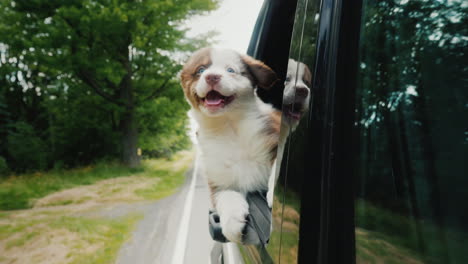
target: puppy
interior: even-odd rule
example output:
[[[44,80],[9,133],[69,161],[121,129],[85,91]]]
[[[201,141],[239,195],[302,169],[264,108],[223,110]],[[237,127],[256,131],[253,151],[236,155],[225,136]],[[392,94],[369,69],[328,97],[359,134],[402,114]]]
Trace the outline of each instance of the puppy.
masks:
[[[298,62],[289,58],[287,74],[285,82],[285,88],[283,94],[283,121],[287,127],[294,131],[303,115],[309,109],[310,95],[310,90],[312,75],[307,65],[301,62]]]
[[[256,243],[259,241],[248,241],[256,236],[246,237],[243,234],[246,229],[246,219],[249,214],[249,206],[246,200],[246,193],[254,191],[267,191],[272,165],[276,157],[276,153],[280,131],[281,113],[262,101],[256,96],[255,89],[269,89],[277,80],[276,74],[265,64],[248,56],[239,54],[235,51],[211,48],[203,48],[193,54],[183,67],[181,74],[181,84],[186,98],[191,107],[189,114],[197,123],[198,159],[202,174],[207,178],[211,193],[212,203],[220,217],[220,222],[224,236],[232,242]]]
[[[288,64],[287,74],[284,85],[282,113],[281,131],[278,146],[277,158],[273,164],[272,173],[269,180],[267,196],[268,205],[272,208],[274,188],[276,182],[279,175],[279,170],[275,170],[277,166],[281,165],[285,144],[288,136],[295,130],[304,114],[308,111],[310,102],[311,92],[310,90],[312,78],[311,72],[306,64],[289,59]]]

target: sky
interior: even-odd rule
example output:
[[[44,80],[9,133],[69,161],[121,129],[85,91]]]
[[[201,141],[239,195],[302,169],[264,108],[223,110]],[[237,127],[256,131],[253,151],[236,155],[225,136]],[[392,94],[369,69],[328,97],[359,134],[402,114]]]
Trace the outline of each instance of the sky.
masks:
[[[188,21],[186,26],[190,28],[187,36],[192,37],[213,30],[219,31],[219,35],[214,38],[219,42],[214,46],[232,49],[236,50],[241,53],[246,53],[248,45],[258,14],[263,3],[263,0],[221,0],[219,9],[213,11],[207,15],[195,17]]]

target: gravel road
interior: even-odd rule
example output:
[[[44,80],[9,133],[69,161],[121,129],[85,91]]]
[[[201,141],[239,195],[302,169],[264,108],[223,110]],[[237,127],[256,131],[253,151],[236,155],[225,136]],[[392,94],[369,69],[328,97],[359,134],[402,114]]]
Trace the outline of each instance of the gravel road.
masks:
[[[188,233],[183,238],[186,242],[185,252],[174,252],[178,233],[187,195],[193,175],[192,169],[186,173],[186,181],[176,194],[155,202],[135,205],[133,210],[143,212],[144,218],[137,225],[131,239],[124,244],[119,253],[116,264],[160,264],[173,263],[175,254],[184,254],[184,263],[197,264],[203,264],[208,263],[209,254],[213,243],[208,231],[208,208],[209,204],[208,189],[205,179],[199,175],[197,175],[194,187],[194,191],[190,214]],[[108,214],[118,214],[118,207],[117,210],[111,210]],[[123,210],[128,212],[130,208]]]

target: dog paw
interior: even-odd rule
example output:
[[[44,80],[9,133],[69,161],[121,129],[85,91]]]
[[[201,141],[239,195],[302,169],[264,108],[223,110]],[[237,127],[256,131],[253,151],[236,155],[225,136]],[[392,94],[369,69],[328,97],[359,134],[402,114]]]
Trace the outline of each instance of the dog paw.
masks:
[[[216,208],[218,213],[220,217],[220,223],[222,230],[222,232],[227,239],[233,242],[242,242],[243,236],[248,219],[249,211],[249,206],[246,200],[244,195],[238,192],[232,191],[223,191],[218,193],[216,197]]]
[[[244,234],[246,231],[246,226],[247,222],[248,212],[244,212],[238,211],[240,212],[232,212],[232,214],[220,218],[221,223],[222,231],[224,235],[229,241],[234,242],[242,243],[243,241]]]

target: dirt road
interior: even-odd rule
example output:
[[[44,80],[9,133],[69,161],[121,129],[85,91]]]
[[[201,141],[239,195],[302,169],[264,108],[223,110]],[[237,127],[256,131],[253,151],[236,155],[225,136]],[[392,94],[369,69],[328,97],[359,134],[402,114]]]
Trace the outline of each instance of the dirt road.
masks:
[[[187,173],[186,181],[182,188],[175,194],[159,201],[145,205],[143,209],[144,216],[140,223],[138,223],[131,239],[124,244],[119,253],[116,264],[129,264],[188,263],[203,264],[208,263],[209,254],[213,243],[208,231],[208,208],[209,204],[208,195],[208,189],[204,179],[199,175],[195,175],[192,170]],[[185,229],[181,226],[185,222],[189,222]],[[193,195],[189,195],[191,187],[192,191]],[[194,175],[195,180],[192,182]]]

